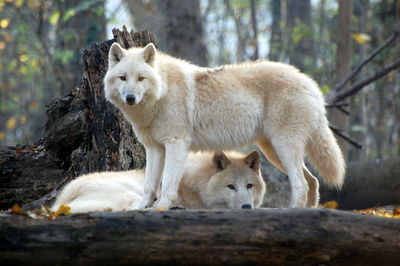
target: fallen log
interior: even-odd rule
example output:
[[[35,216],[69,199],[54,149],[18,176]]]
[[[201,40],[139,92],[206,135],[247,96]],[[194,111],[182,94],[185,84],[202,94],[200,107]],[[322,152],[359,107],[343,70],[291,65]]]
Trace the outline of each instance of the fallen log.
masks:
[[[395,205],[400,204],[400,158],[391,158],[383,161],[353,162],[347,166],[345,182],[342,190],[329,189],[325,186],[320,186],[321,202],[333,201],[338,201],[340,209],[361,209],[378,206],[391,205]]]
[[[60,217],[54,220],[38,219],[15,215],[0,217],[0,264],[5,265],[13,264],[46,265],[99,265],[134,264],[147,265],[152,264],[167,265],[210,265],[231,264],[268,265],[272,264],[291,265],[400,265],[400,219],[381,218],[341,211],[325,209],[258,209],[251,211],[244,210],[230,211],[141,211],[121,213],[97,213],[67,217]]]

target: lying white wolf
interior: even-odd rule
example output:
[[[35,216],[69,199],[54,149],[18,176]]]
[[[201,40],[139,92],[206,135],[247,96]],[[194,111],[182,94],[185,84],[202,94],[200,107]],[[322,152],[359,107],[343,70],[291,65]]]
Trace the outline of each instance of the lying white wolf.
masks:
[[[189,150],[215,150],[232,149],[255,143],[272,163],[282,171],[288,174],[292,193],[290,207],[317,206],[319,199],[318,193],[319,185],[317,180],[305,167],[303,159],[307,156],[329,185],[341,188],[344,178],[345,164],[339,147],[328,125],[323,97],[316,83],[306,75],[301,73],[294,67],[280,63],[265,61],[250,62],[225,66],[217,70],[199,67],[159,52],[152,43],[143,48],[124,49],[115,42],[109,50],[109,68],[104,79],[106,98],[118,107],[132,124],[135,133],[145,147],[147,161],[143,200],[140,208],[152,206],[156,198],[160,199],[154,206],[167,208],[178,198],[178,185]],[[156,193],[162,179],[162,185],[160,195]]]
[[[190,154],[184,168],[184,173],[179,186],[178,201],[173,203],[186,208],[199,209],[214,209],[227,208],[236,209],[240,208],[250,209],[261,205],[265,192],[265,184],[259,169],[259,156],[256,151],[246,156],[236,152],[223,153],[219,152],[213,155],[208,153],[200,153]],[[54,212],[62,205],[70,206],[72,212],[77,213],[109,210],[114,211],[121,211],[138,209],[142,198],[144,185],[144,170],[132,170],[121,172],[101,172],[82,176],[68,183],[61,192],[52,208]]]

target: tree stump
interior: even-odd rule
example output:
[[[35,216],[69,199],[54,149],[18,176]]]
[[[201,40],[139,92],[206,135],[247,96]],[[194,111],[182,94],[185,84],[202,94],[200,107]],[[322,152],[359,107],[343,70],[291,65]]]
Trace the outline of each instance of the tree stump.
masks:
[[[74,177],[91,172],[113,170],[125,170],[145,167],[145,156],[144,149],[135,137],[132,128],[119,110],[106,101],[104,96],[103,79],[108,67],[108,50],[113,42],[117,42],[126,48],[134,46],[144,46],[150,42],[155,43],[155,35],[147,32],[130,32],[124,27],[122,31],[113,29],[114,39],[94,45],[89,49],[85,50],[83,56],[84,72],[81,86],[63,97],[53,99],[50,103],[46,112],[48,119],[46,124],[44,137],[38,145],[40,152],[31,151],[29,147],[3,147],[0,151],[0,171],[2,184],[0,190],[0,208],[5,209],[16,203],[23,204],[29,208],[36,208],[43,204],[49,204],[54,198],[57,190]]]

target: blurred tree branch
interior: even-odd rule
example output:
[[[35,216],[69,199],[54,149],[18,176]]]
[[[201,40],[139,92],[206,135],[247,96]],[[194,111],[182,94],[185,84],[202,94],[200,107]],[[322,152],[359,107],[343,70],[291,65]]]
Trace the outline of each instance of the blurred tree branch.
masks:
[[[393,70],[399,67],[399,60],[396,61],[386,66],[381,70],[377,72],[373,75],[365,79],[358,82],[346,90],[342,90],[347,83],[360,73],[363,67],[373,60],[373,59],[387,47],[395,41],[400,34],[400,27],[393,33],[393,35],[387,39],[384,43],[373,51],[370,56],[369,56],[358,65],[354,68],[355,69],[351,72],[337,84],[335,86],[329,94],[325,98],[328,105],[330,105],[342,100],[352,95],[370,83],[384,76]]]

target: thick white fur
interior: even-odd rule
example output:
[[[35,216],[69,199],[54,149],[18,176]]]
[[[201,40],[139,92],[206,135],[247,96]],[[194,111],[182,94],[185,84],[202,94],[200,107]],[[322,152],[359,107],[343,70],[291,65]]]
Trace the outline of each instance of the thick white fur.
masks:
[[[342,154],[328,125],[323,97],[316,83],[310,78],[293,67],[285,64],[267,61],[250,62],[224,66],[216,70],[200,67],[156,51],[154,45],[150,44],[143,48],[134,48],[126,50],[114,42],[109,53],[109,68],[105,78],[105,97],[117,106],[131,123],[137,136],[146,148],[147,164],[142,208],[152,206],[155,198],[159,199],[155,207],[169,207],[177,197],[179,180],[183,172],[183,166],[189,150],[219,150],[236,148],[254,143],[259,147],[270,161],[289,176],[292,193],[290,207],[316,206],[319,200],[318,181],[305,167],[303,159],[307,154],[316,168],[331,186],[341,187],[344,179],[345,165]],[[136,101],[134,105],[127,104],[126,96],[129,94],[135,95]],[[161,195],[156,195],[162,179]],[[126,80],[121,80],[119,76],[124,76]]]
[[[247,205],[253,208],[261,205],[265,192],[265,184],[259,169],[259,153],[252,153],[246,156],[236,152],[228,153],[217,153],[213,156],[209,153],[191,153],[185,166],[185,170],[179,186],[178,201],[174,203],[185,208],[204,209],[229,208],[237,209]],[[107,172],[97,173],[81,176],[67,184],[61,192],[52,208],[54,212],[62,205],[70,206],[72,212],[77,213],[100,211],[122,211],[138,209],[142,199],[144,184],[144,170],[132,170],[121,172]],[[227,185],[232,185],[235,189],[230,189]],[[250,188],[246,187],[250,184],[254,185]]]

